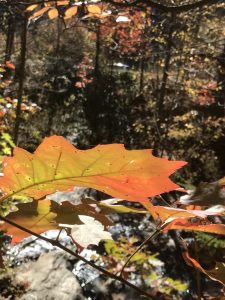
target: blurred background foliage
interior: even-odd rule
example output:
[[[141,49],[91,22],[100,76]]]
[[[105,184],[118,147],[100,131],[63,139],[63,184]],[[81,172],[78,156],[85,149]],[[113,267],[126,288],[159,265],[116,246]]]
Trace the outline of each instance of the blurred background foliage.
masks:
[[[34,150],[44,137],[55,134],[64,136],[69,139],[80,149],[87,149],[98,144],[115,143],[124,143],[128,149],[152,148],[155,155],[171,159],[186,160],[189,164],[176,175],[176,181],[187,188],[192,187],[202,181],[215,181],[224,176],[225,164],[224,155],[225,133],[225,4],[223,0],[191,10],[182,12],[162,10],[146,5],[145,1],[128,6],[112,5],[110,1],[100,1],[94,5],[92,1],[79,2],[75,1],[53,1],[32,5],[32,1],[25,0],[19,3],[8,0],[0,3],[0,157],[11,154],[12,149],[16,144],[30,151]],[[185,299],[183,292],[187,289],[182,280],[181,271],[178,278],[167,276],[178,255],[170,255],[171,263],[163,275],[156,272],[162,263],[160,258],[147,249],[139,252],[127,270],[139,276],[143,282],[157,288],[160,293],[166,295],[177,295],[177,299]],[[224,241],[218,237],[198,232],[194,238],[200,250],[198,254],[205,267],[213,267],[218,259],[224,260]],[[136,240],[133,236],[128,239],[123,238],[115,242],[106,242],[102,259],[109,271],[119,271],[120,261],[133,252]],[[181,5],[188,1],[172,0],[159,2],[168,5]],[[168,260],[168,248],[166,248],[164,261]],[[2,210],[13,209],[6,205]]]
[[[124,143],[127,148],[153,148],[155,155],[188,161],[189,166],[179,173],[178,181],[185,185],[196,184],[202,181],[213,181],[222,177],[225,167],[224,156],[225,131],[224,104],[225,94],[225,5],[223,1],[184,12],[164,12],[143,4],[128,7],[116,6],[103,2],[93,5],[90,1],[84,4],[74,1],[52,2],[31,6],[31,0],[17,5],[10,2],[0,4],[0,20],[2,24],[0,34],[0,134],[0,155],[9,154],[14,142],[32,152],[44,136],[56,134],[65,136],[80,148],[85,149],[100,143]],[[15,140],[14,124],[17,116],[18,91],[20,87],[22,60],[21,46],[24,42],[24,24],[25,20],[26,42],[21,111],[18,140]],[[171,4],[168,0],[161,3]]]
[[[224,45],[225,35],[224,21],[225,15],[225,8],[223,0],[216,5],[208,6],[188,12],[176,14],[166,13],[144,6],[140,9],[136,7],[120,8],[103,3],[99,6],[101,14],[106,13],[104,18],[99,15],[90,15],[87,7],[77,6],[78,12],[69,18],[65,18],[65,8],[59,5],[58,10],[61,15],[52,19],[45,13],[34,18],[35,11],[26,12],[22,6],[0,6],[0,17],[3,25],[0,34],[1,45],[0,49],[1,67],[0,97],[1,119],[1,154],[9,154],[9,149],[12,145],[15,115],[20,68],[20,52],[23,18],[30,17],[27,28],[26,60],[22,100],[23,104],[19,138],[19,145],[33,151],[44,136],[55,134],[63,135],[71,139],[79,148],[88,148],[100,143],[123,143],[129,148],[153,148],[156,155],[186,160],[190,163],[181,175],[182,182],[195,184],[202,180],[211,181],[221,177],[225,166],[223,157],[224,151],[224,129],[225,49]]]

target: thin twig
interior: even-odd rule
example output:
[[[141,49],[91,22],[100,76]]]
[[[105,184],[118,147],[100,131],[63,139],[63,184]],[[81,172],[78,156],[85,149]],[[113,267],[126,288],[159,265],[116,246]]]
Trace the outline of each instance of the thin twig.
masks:
[[[56,236],[56,241],[59,241],[60,234],[61,234],[64,228],[61,228],[58,233],[57,238]]]
[[[48,242],[54,246],[59,248],[70,254],[74,256],[78,259],[82,261],[100,272],[105,275],[126,285],[132,288],[138,292],[139,294],[144,295],[150,299],[156,299],[153,294],[148,293],[134,285],[128,281],[124,279],[123,278],[113,274],[88,260],[83,257],[70,249],[62,245],[59,241],[50,239],[46,237],[36,233],[31,230],[24,227],[2,216],[0,216],[0,220],[1,220],[31,235],[33,235],[47,242]]]
[[[134,256],[135,254],[141,250],[144,246],[145,245],[152,239],[158,235],[161,231],[161,227],[158,229],[146,239],[142,242],[142,243],[128,258],[123,266],[121,270],[120,275],[122,277],[124,270],[130,261]]]

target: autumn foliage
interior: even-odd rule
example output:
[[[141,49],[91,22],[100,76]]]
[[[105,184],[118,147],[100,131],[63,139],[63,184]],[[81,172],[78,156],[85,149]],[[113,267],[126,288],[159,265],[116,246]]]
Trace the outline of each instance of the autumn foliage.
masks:
[[[174,230],[195,230],[225,235],[225,226],[221,224],[213,224],[209,222],[203,225],[199,223],[193,223],[191,218],[206,219],[208,215],[217,215],[219,211],[195,210],[189,210],[152,205],[148,198],[180,188],[168,178],[169,176],[187,163],[180,161],[170,161],[164,158],[158,158],[152,155],[150,150],[127,150],[120,144],[101,145],[88,150],[78,150],[61,136],[53,136],[45,139],[33,154],[15,147],[13,157],[5,157],[3,164],[4,175],[0,180],[2,196],[0,200],[2,205],[8,201],[13,201],[17,203],[17,210],[8,214],[7,218],[22,226],[30,229],[39,234],[51,229],[68,228],[75,242],[82,247],[86,247],[90,244],[98,244],[101,239],[111,239],[111,234],[107,231],[108,226],[113,226],[107,215],[113,212],[124,213],[122,212],[151,213],[154,219],[160,221],[160,227],[163,231]],[[57,203],[51,200],[51,196],[45,197],[57,191],[68,191],[75,186],[82,186],[96,189],[116,198],[112,204],[102,201],[83,199],[78,204],[73,204],[67,201]],[[6,222],[0,226],[4,231],[13,236],[13,241],[17,242],[30,235]],[[139,202],[145,207],[141,210],[128,208],[122,205],[116,205],[123,200]],[[219,276],[213,276],[212,272],[208,275],[219,281],[224,282]],[[201,269],[197,262],[193,264],[208,274],[205,270]],[[196,262],[191,257],[189,261]],[[101,208],[100,213],[96,208]]]
[[[223,21],[225,17],[224,1],[200,1],[200,5],[187,1],[177,7],[174,1],[150,1],[87,1],[83,2],[60,0],[56,1],[18,2],[10,1],[0,4],[0,19],[4,25],[0,31],[3,59],[0,65],[0,159],[1,163],[0,190],[0,268],[3,264],[2,253],[4,235],[11,236],[12,246],[32,235],[43,239],[43,233],[56,229],[58,236],[52,245],[59,245],[59,237],[62,231],[67,234],[80,255],[82,249],[93,245],[116,248],[121,255],[111,254],[102,259],[113,271],[112,277],[120,272],[116,279],[127,278],[133,272],[139,275],[137,270],[128,264],[140,261],[144,265],[149,258],[149,250],[156,237],[163,240],[167,236],[174,244],[174,248],[187,265],[196,269],[196,286],[201,299],[200,272],[225,286],[224,242],[225,228],[224,222],[225,186],[223,148],[225,133],[224,128],[225,54]],[[150,237],[143,242],[144,233],[136,245],[135,237],[113,240],[117,224],[114,218],[121,221],[120,216],[111,214],[123,214],[139,228],[141,217]],[[98,191],[96,197],[83,196],[75,201],[69,200],[71,195],[79,186]],[[204,247],[199,247],[201,239],[205,241],[206,254],[204,259]],[[55,195],[69,195],[62,199],[56,200]],[[157,240],[159,253],[162,240]],[[211,250],[210,245],[222,242]],[[68,137],[77,147],[63,137]],[[150,247],[143,251],[142,246]],[[102,200],[105,196],[110,199]]]
[[[20,148],[15,148],[13,157],[6,157],[3,162],[4,172],[4,177],[0,179],[0,185],[4,197],[25,196],[39,199],[58,190],[66,190],[75,186],[80,186],[91,187],[113,196],[131,201],[146,202],[149,197],[163,193],[178,188],[168,177],[177,169],[185,165],[185,162],[174,162],[152,156],[150,150],[125,150],[122,145],[101,145],[89,150],[78,150],[62,137],[53,136],[44,140],[42,144],[38,147],[33,155]]]

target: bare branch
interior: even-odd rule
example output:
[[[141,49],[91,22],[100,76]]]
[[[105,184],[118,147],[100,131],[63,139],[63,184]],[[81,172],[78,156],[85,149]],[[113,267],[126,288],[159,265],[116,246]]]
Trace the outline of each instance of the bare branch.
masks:
[[[131,2],[117,2],[113,0],[103,0],[103,2],[107,2],[118,6],[128,7],[130,6],[134,6],[138,4],[144,4],[148,6],[153,8],[158,9],[165,12],[171,12],[178,13],[183,12],[202,7],[202,6],[209,5],[217,4],[222,1],[220,0],[202,0],[195,2],[178,6],[170,6],[150,0],[135,0]]]
[[[175,6],[176,5],[171,6],[167,5],[151,0],[139,0],[119,2],[112,0],[103,0],[98,2],[103,2],[112,4],[116,6],[123,7],[132,7],[141,4],[166,12],[170,12],[179,13],[202,7],[207,5],[210,6],[214,4],[217,4],[221,2],[221,0],[200,0],[196,2],[181,5]],[[26,2],[18,1],[14,3],[10,4],[13,5],[19,5],[17,4],[28,6],[35,4],[42,4],[46,3],[53,2],[52,0],[38,0],[36,1],[30,2]]]

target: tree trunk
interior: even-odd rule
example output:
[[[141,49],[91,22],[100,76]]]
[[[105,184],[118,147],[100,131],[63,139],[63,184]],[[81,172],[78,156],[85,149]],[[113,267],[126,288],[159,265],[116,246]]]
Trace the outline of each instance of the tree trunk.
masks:
[[[159,97],[158,102],[158,116],[161,121],[164,117],[164,103],[166,92],[166,88],[168,79],[168,75],[170,68],[170,63],[172,55],[171,51],[172,49],[173,42],[172,41],[172,37],[174,29],[173,23],[172,25],[171,23],[169,30],[167,39],[166,54],[165,60],[163,73],[162,82],[160,89]],[[171,15],[171,22],[175,17],[172,13]]]
[[[143,92],[144,82],[144,59],[145,58],[141,57],[140,66],[140,78],[139,93],[141,94]]]
[[[18,99],[16,110],[16,117],[14,131],[14,142],[17,146],[18,142],[19,133],[19,129],[21,122],[21,108],[23,92],[25,76],[26,53],[27,43],[27,31],[28,19],[25,15],[23,22],[21,34],[21,42],[20,61],[19,74],[19,78]]]
[[[96,48],[95,59],[94,74],[95,80],[98,80],[99,74],[99,68],[100,52],[100,32],[101,30],[100,25],[101,27],[100,22],[97,23],[96,38]]]
[[[8,21],[7,35],[6,42],[5,57],[5,61],[10,61],[11,59],[12,50],[13,46],[15,30],[15,20],[13,15],[9,16]]]

